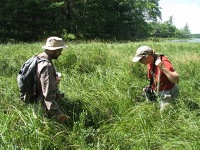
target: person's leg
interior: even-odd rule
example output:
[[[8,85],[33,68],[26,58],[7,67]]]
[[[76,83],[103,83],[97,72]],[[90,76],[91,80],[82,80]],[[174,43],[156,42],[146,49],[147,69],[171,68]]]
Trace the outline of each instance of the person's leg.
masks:
[[[170,90],[171,95],[174,100],[176,100],[178,98],[179,94],[179,89],[177,85],[175,84],[173,88],[171,89]]]
[[[175,103],[177,98],[179,94],[179,90],[177,85],[176,85],[171,89],[166,91],[160,92],[159,91],[160,105],[160,111],[162,111],[168,107],[172,104]]]
[[[167,95],[167,98],[166,95],[161,99],[160,104],[160,111],[162,111],[168,108],[169,106],[170,108],[170,104],[171,105],[173,100],[170,95]]]

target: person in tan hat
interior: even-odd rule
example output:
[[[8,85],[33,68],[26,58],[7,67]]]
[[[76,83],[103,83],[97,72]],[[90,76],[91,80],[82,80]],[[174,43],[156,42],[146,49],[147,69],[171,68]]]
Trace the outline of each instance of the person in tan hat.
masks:
[[[178,73],[177,73],[169,60],[166,56],[158,54],[156,54],[154,50],[148,46],[142,46],[137,49],[137,50],[135,55],[132,60],[134,62],[139,62],[145,65],[147,65],[148,71],[148,77],[150,80],[150,84],[142,90],[144,91],[147,99],[153,100],[157,97],[160,101],[160,110],[162,111],[168,106],[176,100],[179,94],[179,89],[177,85],[179,82],[179,77]]]
[[[43,106],[45,106],[46,109],[49,115],[54,117],[60,122],[67,120],[67,116],[61,111],[57,102],[58,96],[59,98],[58,87],[58,83],[60,82],[60,78],[59,74],[54,67],[52,60],[57,58],[62,54],[62,50],[67,47],[63,42],[62,38],[56,37],[50,37],[46,40],[46,44],[42,47],[45,51],[38,55],[39,60],[40,59],[46,60],[48,61],[39,61],[37,68],[36,74],[37,78],[36,80],[37,82],[36,86],[37,100],[42,102]]]

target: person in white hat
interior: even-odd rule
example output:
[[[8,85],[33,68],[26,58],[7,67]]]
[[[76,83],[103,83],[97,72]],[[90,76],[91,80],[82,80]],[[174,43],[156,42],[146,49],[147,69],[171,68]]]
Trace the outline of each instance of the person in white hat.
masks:
[[[143,89],[144,92],[149,91],[149,89],[153,91],[160,100],[160,110],[163,111],[170,104],[174,103],[177,98],[179,94],[179,89],[177,85],[179,82],[179,76],[178,74],[167,57],[163,55],[156,54],[154,50],[148,46],[142,46],[137,49],[137,50],[135,55],[132,60],[134,62],[139,62],[145,65],[147,65],[148,71],[148,77],[150,80],[150,85]]]
[[[48,61],[39,61],[36,72],[37,78],[36,80],[37,82],[36,86],[37,100],[42,102],[43,106],[45,106],[46,109],[49,115],[56,118],[59,122],[63,122],[63,121],[67,120],[67,116],[61,111],[57,102],[56,102],[59,96],[60,96],[58,92],[58,83],[60,82],[60,78],[58,73],[56,71],[53,64],[52,59],[56,59],[62,54],[62,50],[67,47],[64,43],[62,39],[58,37],[50,37],[46,40],[46,44],[42,47],[45,51],[38,55],[39,60],[40,59],[46,60]]]

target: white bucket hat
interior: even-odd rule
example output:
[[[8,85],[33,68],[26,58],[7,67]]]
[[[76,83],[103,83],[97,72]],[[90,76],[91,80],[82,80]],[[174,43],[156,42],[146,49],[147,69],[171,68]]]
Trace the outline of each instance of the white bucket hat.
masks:
[[[133,62],[137,62],[138,61],[144,56],[150,55],[152,52],[153,51],[150,47],[146,46],[142,46],[138,48],[135,55],[132,60]]]
[[[63,38],[55,37],[49,37],[46,42],[46,45],[42,47],[43,49],[52,50],[56,50],[62,48],[67,48],[67,47],[64,43],[62,39]]]

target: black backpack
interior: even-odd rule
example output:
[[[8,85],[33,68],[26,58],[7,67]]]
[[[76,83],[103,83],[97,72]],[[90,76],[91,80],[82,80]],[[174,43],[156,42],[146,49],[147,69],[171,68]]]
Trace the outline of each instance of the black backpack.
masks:
[[[50,62],[47,59],[43,58],[39,58],[36,56],[34,56],[29,59],[22,65],[17,77],[17,81],[19,89],[20,95],[21,100],[26,103],[34,103],[36,99],[36,74],[37,64],[42,61],[46,61]]]

